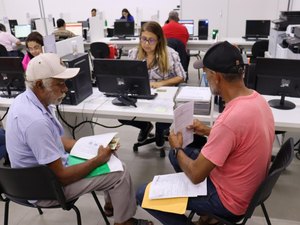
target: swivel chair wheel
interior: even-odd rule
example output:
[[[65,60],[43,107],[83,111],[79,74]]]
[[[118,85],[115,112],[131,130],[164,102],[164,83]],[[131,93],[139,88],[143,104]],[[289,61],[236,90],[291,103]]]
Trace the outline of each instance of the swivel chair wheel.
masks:
[[[138,152],[138,144],[137,143],[133,145],[133,150],[134,152]]]
[[[160,149],[160,157],[163,158],[165,157],[165,150],[164,149]]]
[[[300,151],[296,152],[296,157],[299,161],[300,159]]]

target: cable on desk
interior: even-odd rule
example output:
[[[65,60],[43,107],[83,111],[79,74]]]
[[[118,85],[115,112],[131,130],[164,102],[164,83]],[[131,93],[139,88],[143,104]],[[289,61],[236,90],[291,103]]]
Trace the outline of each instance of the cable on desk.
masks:
[[[63,118],[59,109],[59,107],[60,106],[56,105],[56,109],[59,117],[65,125],[66,125],[73,130],[74,130],[74,127],[71,125]]]
[[[125,124],[121,124],[114,126],[109,126],[102,124],[89,120],[83,121],[78,124],[74,126],[70,125],[62,116],[58,106],[57,104],[56,109],[59,117],[62,121],[62,122],[70,128],[72,129],[72,136],[75,140],[76,139],[75,134],[76,129],[82,125],[86,123],[94,124],[100,126],[104,127],[105,128],[118,128],[123,126]],[[137,117],[132,117],[134,118],[130,121],[134,121],[136,118]]]
[[[6,116],[8,112],[9,108],[7,108],[6,112],[4,114],[0,119],[1,122]]]

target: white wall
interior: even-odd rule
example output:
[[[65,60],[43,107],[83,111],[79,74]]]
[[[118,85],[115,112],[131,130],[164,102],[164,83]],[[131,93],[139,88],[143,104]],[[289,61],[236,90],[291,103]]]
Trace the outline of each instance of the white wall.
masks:
[[[209,20],[209,34],[211,34],[212,29],[219,29],[220,35],[222,37],[242,37],[245,33],[245,21],[248,19],[266,19],[270,20],[279,19],[279,11],[286,11],[287,9],[288,0],[217,0],[182,0],[181,3],[182,10],[181,14],[183,19],[194,19],[196,23],[200,19],[204,19],[204,18]],[[199,33],[196,25],[195,34]]]
[[[90,9],[95,8],[104,12],[104,18],[108,20],[108,25],[112,25],[115,20],[121,18],[121,10],[126,7],[135,18],[137,23],[143,20],[148,20],[159,11],[161,25],[167,18],[168,12],[180,5],[180,0],[142,0],[144,1],[136,0],[113,0],[109,1],[105,0],[80,0],[82,1],[74,0],[44,0],[45,14],[47,18],[50,13],[55,19],[62,17],[64,18],[66,22],[72,22],[80,20],[86,20],[90,15]],[[24,1],[16,0],[0,0],[0,5],[1,7],[1,1],[4,6],[4,12],[0,12],[0,19],[5,15],[13,19],[18,19],[18,23],[27,23],[28,21],[26,14],[29,13],[31,18],[41,17],[40,16],[38,0],[28,0]]]
[[[45,16],[51,15],[56,19],[62,17],[68,22],[82,20],[86,20],[90,15],[90,9],[95,8],[103,12],[104,18],[108,20],[108,25],[112,25],[115,19],[120,18],[122,9],[127,7],[138,23],[142,20],[148,20],[159,11],[159,21],[162,25],[167,18],[169,11],[181,4],[181,19],[194,19],[195,23],[200,19],[209,19],[209,29],[211,34],[212,29],[219,29],[221,37],[240,37],[244,35],[245,29],[245,20],[250,19],[268,19],[273,20],[278,18],[280,11],[287,11],[288,0],[196,0],[126,0],[114,0],[110,1],[104,0],[44,0]],[[16,0],[0,0],[0,22],[4,15],[12,19],[17,19],[19,23],[28,23],[29,17],[34,18],[40,17],[38,0],[28,0],[24,1]],[[300,10],[300,0],[290,0],[291,3],[290,10]],[[195,27],[195,35],[198,31],[196,25]]]

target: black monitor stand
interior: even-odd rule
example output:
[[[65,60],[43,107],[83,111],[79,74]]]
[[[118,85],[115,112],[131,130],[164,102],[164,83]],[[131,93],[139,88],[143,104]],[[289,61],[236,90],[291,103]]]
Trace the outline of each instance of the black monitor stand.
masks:
[[[112,104],[119,106],[132,106],[137,107],[135,103],[137,102],[137,99],[130,97],[126,95],[121,95],[112,100]]]
[[[281,99],[277,99],[269,100],[268,102],[271,108],[272,107],[277,109],[286,110],[290,110],[295,108],[296,106],[295,104],[289,101],[285,100],[285,95],[281,95]]]

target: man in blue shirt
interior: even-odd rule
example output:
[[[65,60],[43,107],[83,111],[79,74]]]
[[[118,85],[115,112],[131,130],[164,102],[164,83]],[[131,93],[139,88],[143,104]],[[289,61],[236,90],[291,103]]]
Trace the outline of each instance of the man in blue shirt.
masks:
[[[60,123],[56,118],[54,114],[52,105],[56,105],[60,104],[68,90],[65,80],[76,76],[80,68],[67,68],[61,65],[60,58],[56,54],[50,53],[45,53],[35,57],[30,62],[26,71],[26,82],[27,90],[16,98],[10,108],[7,119],[6,134],[6,144],[12,167],[29,167],[41,164],[47,165],[55,174],[64,187],[64,192],[67,200],[71,200],[91,191],[104,191],[106,204],[104,208],[113,210],[115,225],[130,225],[136,223],[137,219],[132,218],[136,211],[136,201],[130,175],[124,165],[124,170],[90,178],[85,178],[92,170],[107,162],[112,154],[112,150],[108,147],[99,147],[97,156],[80,164],[69,166],[67,162],[68,153],[72,148],[76,140],[63,136],[64,130]],[[35,202],[37,205],[47,207],[57,203],[56,202],[43,200]],[[144,223],[149,224],[146,220]]]

